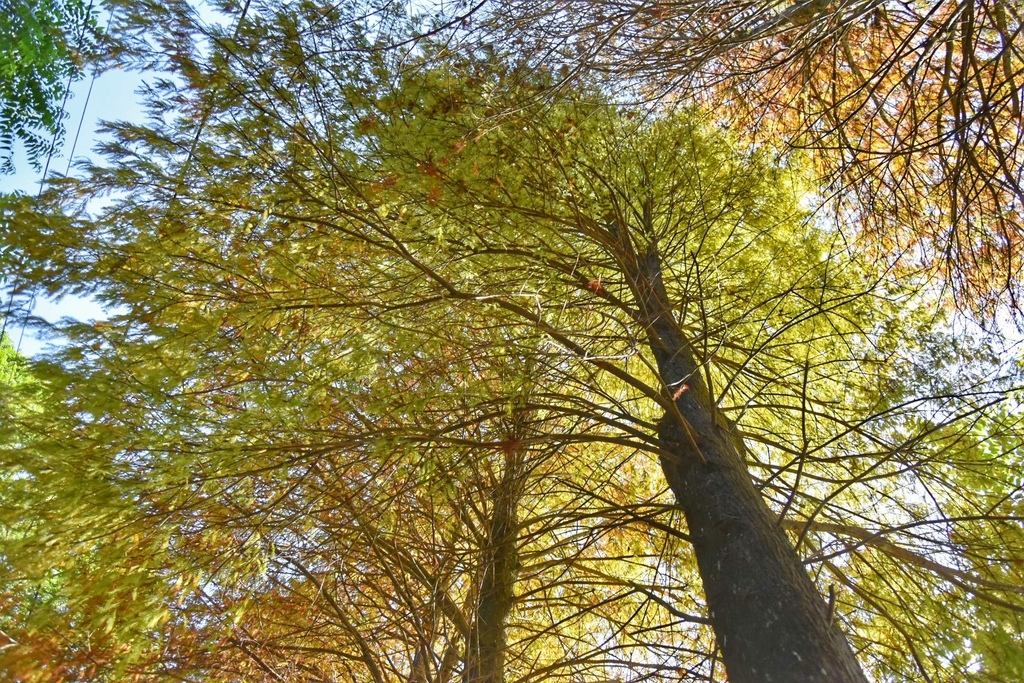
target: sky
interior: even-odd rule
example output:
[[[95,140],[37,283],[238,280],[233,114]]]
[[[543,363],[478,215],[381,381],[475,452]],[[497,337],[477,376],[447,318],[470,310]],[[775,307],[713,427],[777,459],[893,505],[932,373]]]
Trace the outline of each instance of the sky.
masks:
[[[62,175],[74,171],[69,162],[93,156],[95,147],[102,137],[96,132],[102,120],[143,121],[144,114],[135,91],[142,83],[142,75],[113,68],[95,78],[89,76],[74,84],[66,106],[67,116],[65,123],[67,134],[59,152],[51,161],[48,175]],[[36,300],[32,313],[52,323],[66,316],[83,321],[101,319],[105,316],[102,307],[92,300],[69,296],[57,301],[42,299]],[[26,158],[22,149],[17,148],[14,160],[16,171],[13,175],[0,175],[0,192],[18,191],[34,195],[39,192],[42,172],[33,168]],[[7,328],[7,332],[22,354],[29,356],[39,355],[47,346],[47,342],[38,338],[32,331],[12,322]],[[3,303],[5,311],[9,301],[5,296]],[[80,134],[76,137],[81,122]]]

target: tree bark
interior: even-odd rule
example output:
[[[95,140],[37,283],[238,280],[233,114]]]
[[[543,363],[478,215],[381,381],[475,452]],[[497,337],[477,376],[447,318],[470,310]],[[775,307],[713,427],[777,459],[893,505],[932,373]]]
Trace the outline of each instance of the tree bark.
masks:
[[[521,490],[521,479],[519,469],[520,445],[511,441],[506,451],[505,469],[494,495],[488,547],[484,551],[480,590],[475,622],[471,631],[466,655],[464,683],[504,683],[506,641],[505,636],[505,623],[513,604],[518,558],[516,546],[518,531],[517,511]]]
[[[675,399],[660,422],[658,435],[662,449],[661,464],[667,480],[687,520],[710,615],[731,683],[863,683],[867,681],[844,634],[836,627],[828,609],[776,519],[753,484],[737,444],[738,439],[716,407],[702,377],[694,353],[678,325],[664,285],[656,246],[642,256],[629,258],[631,282],[660,373]]]

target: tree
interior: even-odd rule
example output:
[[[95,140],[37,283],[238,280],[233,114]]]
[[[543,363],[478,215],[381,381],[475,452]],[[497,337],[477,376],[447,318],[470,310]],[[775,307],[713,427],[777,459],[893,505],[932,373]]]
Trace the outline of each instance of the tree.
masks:
[[[910,254],[915,267],[923,256],[949,279],[961,303],[990,313],[1001,306],[1019,307],[1022,186],[1015,170],[1021,166],[1021,85],[1024,80],[1020,9],[1008,2],[829,2],[802,0],[788,4],[773,0],[643,3],[597,0],[577,3],[567,12],[563,3],[528,0],[501,0],[477,8],[469,20],[491,41],[529,55],[532,65],[570,75],[594,69],[638,86],[636,97],[667,97],[704,103],[741,135],[762,144],[784,143],[810,152],[821,176],[823,196],[831,198],[847,229],[855,222],[883,253]]]
[[[945,334],[925,299],[853,254],[798,207],[803,178],[703,122],[700,109],[654,117],[609,102],[597,88],[559,94],[552,79],[495,59],[426,45],[405,54],[371,49],[403,41],[381,31],[382,14],[306,6],[266,10],[228,37],[182,12],[167,26],[169,55],[181,79],[156,85],[153,104],[185,101],[200,115],[117,127],[109,165],[53,191],[65,210],[40,213],[24,198],[7,200],[6,237],[33,257],[13,275],[49,291],[91,292],[122,308],[108,322],[66,330],[74,342],[38,372],[48,388],[46,410],[4,422],[5,463],[23,482],[21,517],[45,519],[19,547],[66,554],[76,526],[86,527],[108,582],[68,585],[68,603],[90,605],[76,639],[101,630],[138,647],[118,656],[122,678],[342,680],[722,679],[715,638],[731,680],[823,680],[861,680],[861,662],[878,677],[941,678],[949,663],[972,656],[962,643],[983,623],[1011,634],[1019,616],[1019,484],[1013,477],[1016,418],[993,408],[1011,396],[983,346]],[[995,673],[1015,641],[988,638]],[[115,199],[92,213],[74,202],[111,192]],[[975,477],[986,482],[965,502],[964,484]],[[38,569],[40,554],[25,552],[18,562]],[[954,610],[979,612],[952,625]]]
[[[64,133],[65,106],[72,82],[82,76],[86,65],[99,46],[99,34],[92,2],[87,4],[82,0],[14,0],[0,5],[0,40],[6,47],[0,55],[0,173],[13,173],[13,157],[16,141],[23,143],[30,163],[39,169],[41,159],[55,151]]]

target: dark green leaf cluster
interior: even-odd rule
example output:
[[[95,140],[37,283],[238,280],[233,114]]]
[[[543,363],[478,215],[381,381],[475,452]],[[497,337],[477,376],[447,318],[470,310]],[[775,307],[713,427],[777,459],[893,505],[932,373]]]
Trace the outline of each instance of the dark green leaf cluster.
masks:
[[[65,105],[71,83],[82,76],[99,45],[99,32],[94,4],[85,0],[4,0],[0,5],[0,70],[0,173],[13,173],[13,156],[16,143],[20,141],[24,146],[30,163],[38,169],[42,159],[55,151],[64,133]]]

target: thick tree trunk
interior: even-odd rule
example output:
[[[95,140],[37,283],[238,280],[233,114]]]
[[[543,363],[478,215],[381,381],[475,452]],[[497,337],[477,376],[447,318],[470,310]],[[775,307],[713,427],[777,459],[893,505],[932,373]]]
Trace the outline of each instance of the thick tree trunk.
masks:
[[[513,604],[514,596],[513,591],[518,561],[516,546],[518,531],[517,513],[521,489],[518,446],[510,446],[506,453],[505,469],[493,498],[493,506],[488,546],[484,551],[482,574],[475,622],[472,628],[466,654],[464,683],[504,683],[505,643],[505,623]]]
[[[687,520],[711,618],[731,683],[862,683],[867,681],[844,635],[835,626],[824,601],[803,568],[800,559],[751,480],[733,433],[715,406],[689,346],[678,325],[663,283],[657,251],[653,247],[646,255],[635,259],[632,284],[648,328],[649,339],[660,373],[675,397],[674,410],[667,411],[659,426],[663,470]]]

